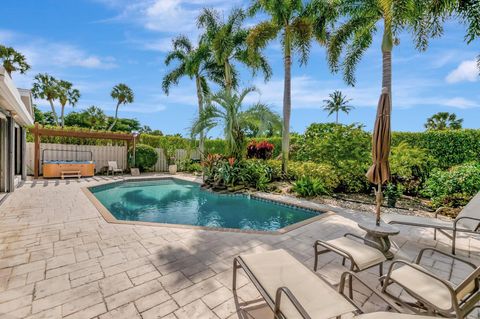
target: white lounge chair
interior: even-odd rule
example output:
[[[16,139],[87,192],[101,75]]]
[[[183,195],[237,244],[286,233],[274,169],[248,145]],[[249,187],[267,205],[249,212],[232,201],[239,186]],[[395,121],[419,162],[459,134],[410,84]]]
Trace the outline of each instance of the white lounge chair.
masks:
[[[116,161],[108,161],[108,163],[107,176],[111,171],[113,176],[117,173],[123,174],[123,169],[119,168],[118,169],[118,165]]]
[[[345,267],[346,258],[350,261],[350,270],[356,272],[362,271],[378,265],[379,267],[379,273],[381,277],[383,274],[383,264],[386,260],[385,256],[379,249],[375,248],[379,244],[351,233],[347,233],[342,237],[330,240],[317,240],[314,244],[315,256],[314,267],[314,271],[317,271],[318,263],[318,256],[328,252],[333,252],[339,255],[343,258],[342,263]],[[365,242],[368,242],[371,246],[366,245]],[[320,248],[324,248],[321,251]]]
[[[421,250],[414,264],[399,260],[393,261],[386,276],[380,280],[383,286],[382,291],[401,304],[406,307],[417,313],[427,313],[431,315],[440,315],[444,317],[463,319],[472,311],[476,308],[476,305],[480,300],[479,280],[480,276],[480,266],[476,266],[468,261],[432,248],[426,248]],[[446,280],[443,280],[420,265],[422,260],[423,254],[427,251],[431,251],[443,255],[472,268],[472,273],[457,286]],[[392,285],[397,285],[402,288],[418,302],[410,303],[399,297],[389,294],[388,287]],[[450,277],[453,275],[450,270]]]
[[[285,318],[324,319],[338,317],[353,313],[360,314],[361,310],[354,302],[346,297],[343,293],[345,278],[355,276],[352,272],[345,273],[342,277],[342,286],[340,292],[337,291],[296,259],[284,250],[280,249],[261,253],[244,255],[234,258],[233,277],[233,291],[236,292],[236,285],[237,269],[242,268],[274,313],[274,318],[279,319]],[[381,313],[364,314],[353,318],[370,319],[384,318],[395,319],[431,319],[427,317],[379,312]],[[380,298],[388,303],[382,296],[371,290]]]
[[[382,219],[389,224],[397,224],[417,227],[432,228],[434,229],[434,239],[436,239],[437,230],[445,235],[452,240],[452,254],[455,254],[456,238],[458,232],[474,233],[478,233],[480,225],[480,191],[471,200],[460,212],[453,222],[446,221],[438,219],[438,209],[435,214],[435,218],[430,218],[424,217],[393,214],[383,214]],[[445,231],[452,231],[452,235],[451,235]]]

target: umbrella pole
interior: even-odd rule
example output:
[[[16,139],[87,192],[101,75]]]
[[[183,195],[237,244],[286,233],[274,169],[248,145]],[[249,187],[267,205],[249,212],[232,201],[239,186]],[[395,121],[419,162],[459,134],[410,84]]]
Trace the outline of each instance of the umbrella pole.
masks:
[[[380,226],[380,218],[382,199],[382,185],[380,182],[376,191],[376,225],[379,226]]]

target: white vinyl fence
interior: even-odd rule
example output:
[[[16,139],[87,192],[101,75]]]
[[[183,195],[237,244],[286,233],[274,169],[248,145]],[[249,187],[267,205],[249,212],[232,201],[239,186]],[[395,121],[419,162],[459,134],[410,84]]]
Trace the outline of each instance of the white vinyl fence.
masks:
[[[96,172],[107,166],[109,161],[117,161],[119,168],[125,169],[127,166],[127,150],[126,146],[106,146],[84,145],[60,144],[40,143],[40,161],[45,160],[90,160],[90,151],[92,152],[92,156],[95,163]],[[156,150],[159,157],[157,162],[154,167],[154,172],[163,172],[168,171],[168,163],[166,158],[162,149],[158,148]],[[26,151],[27,169],[28,174],[33,175],[34,161],[34,143],[29,142],[27,145]],[[189,152],[180,149],[176,151],[176,160],[184,160],[189,154],[191,158],[200,158],[199,151],[193,151]],[[40,165],[40,174],[42,174],[42,165]],[[88,151],[86,152],[74,152],[76,151]]]

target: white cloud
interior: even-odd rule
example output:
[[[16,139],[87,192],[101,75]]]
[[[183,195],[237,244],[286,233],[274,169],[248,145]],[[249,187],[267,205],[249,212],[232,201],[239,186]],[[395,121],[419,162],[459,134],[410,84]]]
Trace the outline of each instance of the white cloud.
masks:
[[[134,2],[123,0],[96,0],[106,5],[119,11],[119,14],[115,17],[105,21],[112,21],[133,22],[141,25],[145,28],[149,30],[166,33],[186,33],[197,32],[196,23],[196,19],[202,8],[207,7],[221,9],[227,9],[233,6],[241,4],[242,0],[233,0],[226,2],[222,0],[138,0]]]
[[[462,82],[466,81],[473,82],[477,81],[479,77],[479,71],[477,67],[477,63],[476,60],[467,60],[462,62],[461,62],[459,66],[454,70],[448,74],[445,80],[449,83],[455,83]]]
[[[479,106],[480,103],[478,102],[461,97],[453,97],[455,98],[445,99],[442,104],[446,106],[448,106],[461,109],[465,109],[479,107],[480,105]]]

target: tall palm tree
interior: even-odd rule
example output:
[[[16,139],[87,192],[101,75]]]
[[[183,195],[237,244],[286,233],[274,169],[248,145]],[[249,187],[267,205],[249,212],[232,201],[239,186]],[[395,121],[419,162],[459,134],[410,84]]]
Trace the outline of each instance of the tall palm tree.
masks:
[[[417,49],[422,50],[426,49],[429,37],[438,35],[434,29],[428,29],[422,21],[425,10],[425,1],[409,0],[343,0],[339,11],[347,16],[347,20],[337,28],[330,38],[328,48],[328,59],[330,67],[335,73],[340,67],[339,63],[343,50],[345,54],[342,65],[345,81],[350,85],[355,85],[355,69],[365,51],[371,46],[373,39],[379,28],[383,26],[381,47],[382,57],[382,88],[386,87],[391,94],[392,90],[392,52],[394,45],[399,43],[398,36],[403,30],[412,31]]]
[[[60,89],[59,90],[58,80],[46,73],[44,74],[37,74],[34,79],[32,90],[32,94],[34,98],[39,99],[43,99],[48,101],[51,107],[52,117],[53,115],[54,124],[58,126],[58,117],[55,109],[54,102],[59,97],[59,93]]]
[[[272,71],[265,56],[258,51],[248,52],[246,41],[249,31],[243,25],[246,16],[243,10],[233,8],[225,22],[221,17],[219,12],[213,9],[204,9],[198,18],[197,24],[201,28],[205,30],[202,39],[211,48],[215,62],[219,65],[223,67],[224,87],[227,93],[236,88],[236,79],[238,72],[233,63],[236,61],[253,70],[254,74],[259,71],[263,72],[265,80],[269,79]]]
[[[243,90],[239,93],[225,89],[215,94],[209,96],[206,107],[193,124],[191,130],[192,135],[196,135],[203,131],[207,132],[214,127],[221,126],[223,130],[227,148],[228,155],[237,158],[241,158],[244,150],[245,130],[248,125],[248,120],[242,108],[245,97],[257,89],[251,87]]]
[[[3,66],[11,78],[11,73],[18,71],[22,74],[26,73],[30,69],[30,65],[28,64],[24,55],[18,52],[11,47],[7,47],[0,44],[0,58],[2,61]]]
[[[64,127],[65,124],[64,119],[64,114],[65,106],[68,104],[73,107],[77,104],[80,97],[80,93],[78,89],[73,88],[73,84],[71,82],[60,80],[58,83],[58,99],[60,103],[61,109],[61,127]]]
[[[134,95],[133,91],[125,84],[121,83],[114,86],[111,92],[111,97],[115,100],[117,101],[114,120],[108,129],[108,131],[111,131],[117,122],[118,118],[118,110],[120,105],[125,104],[133,103],[134,99]]]
[[[444,112],[438,112],[427,119],[426,125],[424,125],[427,130],[432,130],[461,129],[462,127],[463,119],[459,119],[456,114],[452,113]]]
[[[328,112],[329,116],[335,113],[336,115],[336,124],[338,124],[339,116],[339,112],[343,112],[347,114],[355,108],[348,103],[352,100],[347,98],[340,90],[335,90],[333,93],[329,94],[329,99],[324,100],[324,105],[323,109]]]
[[[279,37],[282,43],[284,58],[284,77],[283,110],[282,155],[282,169],[286,174],[289,154],[290,143],[289,139],[291,108],[291,74],[292,52],[298,51],[300,64],[305,64],[308,59],[312,40],[315,39],[321,43],[325,43],[327,36],[327,27],[334,21],[336,14],[333,6],[330,1],[318,0],[314,0],[306,4],[301,0],[254,0],[249,10],[250,16],[260,12],[268,15],[269,19],[259,23],[250,30],[247,40],[248,45],[250,49],[256,51],[265,47],[271,41]]]
[[[202,113],[206,95],[208,95],[210,91],[207,80],[212,80],[222,85],[222,76],[218,74],[223,70],[213,61],[211,52],[207,44],[201,41],[196,48],[186,36],[179,36],[172,41],[173,46],[173,50],[168,53],[165,59],[165,65],[170,65],[172,61],[177,61],[177,66],[164,76],[162,84],[163,91],[168,95],[172,85],[177,85],[181,77],[187,77],[195,80],[198,105],[198,114]],[[204,133],[200,132],[200,142],[199,147],[202,158],[204,153]]]

